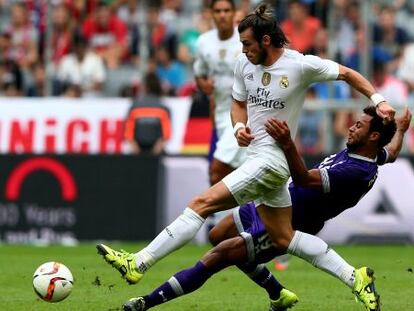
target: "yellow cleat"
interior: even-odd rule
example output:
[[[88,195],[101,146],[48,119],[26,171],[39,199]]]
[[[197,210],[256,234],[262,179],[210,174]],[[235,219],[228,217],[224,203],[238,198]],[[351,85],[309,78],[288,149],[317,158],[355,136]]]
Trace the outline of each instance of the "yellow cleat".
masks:
[[[363,267],[355,270],[355,283],[352,292],[356,296],[356,300],[363,303],[367,311],[380,311],[380,297],[376,291],[374,281],[375,280],[374,276],[374,272],[371,268]]]
[[[122,250],[120,252],[114,250],[107,246],[103,244],[98,244],[96,247],[100,255],[102,255],[106,262],[110,264],[121,273],[122,277],[126,279],[129,284],[135,284],[139,282],[144,275],[138,271],[134,255],[126,252]]]
[[[270,306],[269,311],[284,311],[293,307],[299,300],[296,294],[286,289],[281,290],[279,299],[275,300],[270,300]]]

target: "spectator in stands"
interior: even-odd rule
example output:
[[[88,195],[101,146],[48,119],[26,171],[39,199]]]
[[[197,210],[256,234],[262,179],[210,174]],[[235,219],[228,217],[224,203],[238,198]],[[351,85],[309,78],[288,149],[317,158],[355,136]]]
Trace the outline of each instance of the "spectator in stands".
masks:
[[[176,23],[178,16],[178,12],[181,11],[182,1],[180,0],[163,0],[161,1],[160,12],[160,20],[169,27],[174,28],[176,27]]]
[[[239,26],[238,25],[241,21],[247,14],[246,11],[242,10],[243,9],[238,9],[235,14],[234,21],[235,27]]]
[[[36,62],[32,67],[31,69],[32,81],[30,85],[28,87],[26,91],[26,96],[33,97],[40,97],[45,96],[46,77],[45,68],[44,64],[41,62]]]
[[[127,118],[125,126],[125,139],[130,145],[134,153],[139,153],[148,152],[155,155],[163,153],[166,141],[170,138],[171,130],[170,119],[168,109],[163,105],[162,96],[163,93],[161,83],[155,72],[148,72],[144,78],[144,89],[140,97],[134,101]],[[138,123],[143,120],[143,123]]]
[[[322,127],[323,113],[320,111],[306,111],[301,116],[300,122],[303,123],[302,136],[304,136],[304,152],[312,154],[316,154],[323,151],[325,138],[322,134]],[[312,91],[308,95],[308,99],[315,99],[328,100],[332,98],[339,101],[344,101],[351,97],[351,90],[348,84],[343,81],[333,81],[328,83],[326,82],[317,83],[312,86]],[[353,120],[353,114],[343,110],[339,110],[332,113],[333,133],[333,142],[335,149],[342,148],[344,139],[347,136],[349,125],[348,121]],[[328,42],[328,33],[326,29],[322,28],[317,32],[311,53],[322,58],[327,58]],[[315,146],[312,147],[313,142],[315,142]]]
[[[316,55],[321,57],[322,58],[327,58],[328,43],[329,37],[328,30],[324,28],[319,28],[316,33],[314,41],[311,49],[309,49],[310,54]]]
[[[23,87],[23,76],[21,71],[17,63],[12,60],[6,60],[8,59],[2,60],[0,58],[0,95],[9,97],[14,96],[21,96]]]
[[[408,97],[408,90],[406,84],[398,78],[390,73],[385,62],[378,61],[374,61],[373,70],[373,84],[377,90],[379,92],[390,102],[392,102],[394,107],[403,106],[406,104]]]
[[[304,2],[308,4],[309,8],[310,15],[311,15],[315,17],[319,20],[320,20],[321,24],[323,27],[327,27],[328,23],[328,19],[329,11],[331,7],[332,1],[328,0],[301,0]]]
[[[138,1],[136,0],[124,0],[122,6],[120,6],[117,12],[118,17],[128,26],[129,45],[128,49],[130,53],[129,55],[129,59],[132,64],[139,64],[139,23],[138,25],[139,20]]]
[[[411,99],[414,99],[414,43],[409,44],[404,51],[399,67],[397,74],[408,86],[410,94]]]
[[[398,58],[400,57],[405,46],[409,41],[409,37],[406,31],[399,27],[395,23],[395,11],[393,7],[389,6],[383,6],[380,11],[377,22],[374,26],[373,31],[373,42],[375,46],[380,48],[384,50],[389,54],[391,58],[395,60],[394,62],[389,64],[389,68],[393,71],[397,68],[398,62]]]
[[[181,34],[177,51],[177,59],[185,64],[192,64],[196,53],[196,43],[199,36],[203,33],[211,29],[213,25],[210,7],[207,6],[202,8],[200,12],[195,12],[192,17],[192,23],[193,27],[185,29]]]
[[[176,95],[180,88],[188,81],[185,66],[178,61],[173,59],[168,50],[165,46],[159,47],[155,53],[156,62],[157,62],[156,72],[160,79],[163,87],[164,93],[170,95]]]
[[[302,1],[296,0],[289,2],[288,14],[288,18],[281,25],[284,32],[290,42],[290,48],[297,50],[302,53],[306,53],[312,48],[315,41],[316,33],[321,27],[321,23],[317,18],[309,16],[307,6]]]
[[[101,0],[79,0],[75,1],[71,0],[63,0],[65,5],[67,6],[71,13],[71,16],[75,19],[77,23],[81,23],[84,19],[90,15],[94,12],[95,12],[100,1]]]
[[[314,111],[305,109],[301,114],[299,122],[298,131],[296,142],[297,147],[301,154],[311,155],[315,155],[323,153],[324,142],[323,127],[323,112],[319,110]],[[316,99],[316,94],[315,89],[312,87],[308,89],[307,100],[312,100]]]
[[[22,72],[19,66],[13,59],[11,36],[11,34],[7,32],[2,32],[0,35],[0,95],[5,96],[18,96],[22,94],[23,85],[23,81],[24,81]]]
[[[47,24],[48,2],[55,2],[53,1],[47,1],[31,0],[19,1],[19,2],[24,2],[27,9],[28,15],[32,24],[38,32],[39,34],[40,41],[43,41],[42,36],[46,33]],[[18,2],[17,0],[13,2]]]
[[[126,56],[128,52],[128,29],[124,22],[117,17],[106,3],[106,1],[100,1],[95,12],[89,17],[85,21],[82,27],[83,33],[89,41],[89,43],[93,50],[101,56],[109,69],[114,69],[118,67]]]
[[[4,29],[5,26],[9,23],[9,19],[10,15],[8,11],[9,11],[9,2],[4,1],[0,1],[0,29]]]
[[[72,98],[78,98],[82,97],[82,90],[79,84],[68,84],[64,86],[64,87],[62,95],[63,97]]]
[[[67,55],[70,51],[71,46],[71,42],[74,30],[74,24],[70,12],[68,8],[65,4],[60,4],[52,8],[52,27],[53,31],[52,36],[52,58],[55,65],[58,65],[61,60],[63,56]]]
[[[177,59],[183,63],[186,64],[191,64],[194,60],[195,55],[196,51],[196,44],[197,40],[201,33],[197,28],[191,28],[186,30],[182,33],[182,34],[179,40],[179,43],[177,53]]]
[[[105,68],[101,57],[93,51],[88,48],[88,44],[86,38],[79,33],[77,31],[73,37],[73,52],[63,57],[63,58],[58,68],[57,77],[60,83],[64,85],[77,85],[81,87],[84,96],[100,96],[106,76]]]
[[[406,31],[411,38],[414,38],[414,1],[412,0],[401,0],[397,1],[392,1],[394,2],[394,6],[396,6],[396,16],[397,24]]]
[[[340,61],[348,65],[350,57],[359,52],[358,49],[360,48],[358,45],[357,31],[361,28],[361,17],[359,7],[359,1],[353,0],[348,3],[347,1],[335,1],[334,9],[336,26],[338,30],[336,35],[337,39],[334,43],[335,45],[336,53]],[[350,67],[357,70],[359,70],[355,67]]]
[[[350,98],[350,88],[348,84],[343,81],[336,80],[331,82],[325,82],[317,83],[313,85],[315,99],[322,99],[326,100],[332,97],[337,100],[345,100]],[[315,38],[315,42],[313,43],[313,47],[311,51],[311,54],[321,57],[323,59],[328,58],[328,32],[325,28],[320,28],[317,32]],[[332,94],[330,94],[330,87],[332,87]],[[309,94],[311,98],[312,93]]]
[[[200,23],[199,28],[201,33],[203,33],[213,28],[214,24],[210,8],[210,1],[208,1],[201,9],[198,16],[197,14],[196,16],[196,20]]]
[[[13,59],[12,55],[12,51],[11,34],[5,31],[0,34],[0,60],[11,60]]]
[[[257,1],[245,0],[240,0],[239,3],[238,8],[239,10],[244,12],[245,16],[246,15],[251,11],[251,8],[256,6],[258,4],[253,2],[259,2],[256,0]],[[280,3],[280,1],[277,1],[275,4],[276,7],[277,3]],[[278,13],[276,12],[275,12],[276,14]],[[276,2],[275,0],[274,2]]]
[[[176,53],[178,48],[177,35],[175,31],[171,31],[167,26],[161,19],[160,14],[160,8],[152,4],[147,10],[147,17],[149,33],[149,42],[150,54],[152,55],[162,46],[166,48],[171,58],[176,59]]]
[[[10,25],[6,28],[6,32],[10,35],[11,41],[11,58],[23,69],[29,68],[32,65],[38,60],[38,50],[39,36],[38,32],[30,21],[25,3],[17,2],[13,4],[11,11],[11,18]]]
[[[354,50],[349,54],[347,59],[344,62],[347,66],[353,69],[357,70],[361,70],[361,54],[363,50],[366,43],[365,32],[363,28],[357,29],[355,34],[356,36],[356,45]],[[382,62],[387,63],[389,68],[394,68],[394,64],[395,60],[384,48],[378,45],[371,46],[371,60],[373,60]]]

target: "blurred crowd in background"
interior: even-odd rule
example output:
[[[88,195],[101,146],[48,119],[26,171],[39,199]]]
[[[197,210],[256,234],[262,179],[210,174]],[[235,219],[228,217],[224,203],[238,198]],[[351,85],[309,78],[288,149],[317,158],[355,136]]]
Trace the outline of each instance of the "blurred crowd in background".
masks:
[[[156,74],[160,81],[159,96],[193,96],[197,102],[204,97],[196,90],[192,68],[195,52],[195,44],[198,36],[214,27],[209,8],[209,1],[199,0],[105,0],[0,0],[0,97],[16,96],[39,97],[47,95],[73,97],[126,97],[139,98],[143,90],[145,75]],[[290,47],[304,53],[311,53],[324,58],[328,57],[357,70],[362,71],[363,62],[362,51],[369,44],[371,80],[379,91],[394,105],[404,105],[414,100],[414,0],[370,1],[369,12],[362,13],[361,0],[312,0],[292,1],[274,0],[268,2],[274,6],[276,14],[290,42]],[[323,113],[319,111],[305,111],[302,116],[298,133],[298,144],[302,152],[308,154],[317,154],[324,151]],[[323,83],[312,86],[308,95],[310,99],[333,99],[340,101],[359,97],[345,83],[335,82],[332,88]],[[353,119],[353,112],[338,110],[331,116],[337,144],[341,144]],[[259,1],[239,0],[236,21],[240,21]],[[404,149],[406,153],[414,153],[414,134],[407,137]]]

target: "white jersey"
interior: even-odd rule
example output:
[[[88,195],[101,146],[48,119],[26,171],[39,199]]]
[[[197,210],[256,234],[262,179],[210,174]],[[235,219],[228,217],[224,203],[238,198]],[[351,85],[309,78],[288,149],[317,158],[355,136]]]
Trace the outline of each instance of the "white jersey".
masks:
[[[304,55],[296,51],[285,48],[280,58],[271,66],[255,65],[250,62],[244,54],[239,57],[235,69],[235,77],[232,94],[233,98],[239,101],[247,102],[248,125],[251,129],[254,138],[249,147],[250,151],[256,150],[256,147],[269,146],[276,146],[274,139],[266,133],[264,125],[266,121],[273,117],[287,122],[291,132],[292,138],[294,138],[297,130],[299,117],[304,101],[308,87],[311,83],[323,81],[334,80],[339,76],[339,64],[330,60],[325,60],[313,55]]]
[[[216,123],[230,122],[230,113],[232,101],[232,90],[234,75],[234,67],[238,57],[242,51],[242,45],[240,42],[237,28],[233,33],[232,37],[226,40],[220,40],[217,29],[213,29],[203,34],[198,38],[197,45],[197,52],[196,59],[194,63],[194,72],[196,77],[207,76],[213,79],[214,83],[214,95],[216,107],[215,110],[215,117]]]

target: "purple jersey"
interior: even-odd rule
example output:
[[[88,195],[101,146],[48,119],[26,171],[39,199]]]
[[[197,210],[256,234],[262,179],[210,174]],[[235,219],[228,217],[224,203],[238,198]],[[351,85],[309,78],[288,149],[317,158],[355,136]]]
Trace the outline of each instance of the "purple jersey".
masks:
[[[382,149],[376,159],[372,159],[353,154],[346,149],[338,153],[330,156],[324,159],[317,167],[320,171],[322,182],[322,189],[314,189],[295,186],[293,182],[289,185],[289,189],[292,201],[293,209],[293,227],[311,226],[307,229],[315,233],[321,229],[325,221],[336,216],[345,210],[356,205],[361,198],[371,189],[378,175],[378,165],[382,165],[387,161],[388,155],[386,149]]]
[[[386,149],[382,149],[375,160],[350,153],[346,149],[341,152],[327,157],[316,167],[320,170],[322,181],[322,189],[314,189],[298,187],[292,182],[289,186],[292,202],[292,228],[311,234],[315,234],[321,230],[325,221],[336,216],[345,210],[354,206],[372,187],[377,177],[378,171],[378,166],[387,162],[388,156]],[[232,213],[236,226],[246,242],[249,260],[258,263],[264,263],[281,254],[274,249],[261,220],[253,203],[241,206]]]

